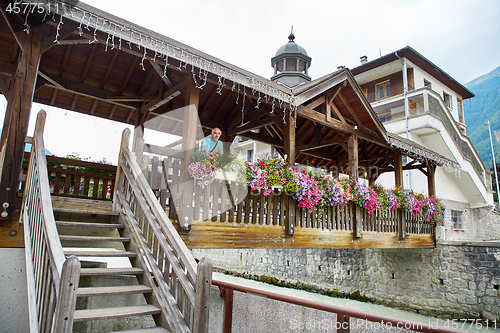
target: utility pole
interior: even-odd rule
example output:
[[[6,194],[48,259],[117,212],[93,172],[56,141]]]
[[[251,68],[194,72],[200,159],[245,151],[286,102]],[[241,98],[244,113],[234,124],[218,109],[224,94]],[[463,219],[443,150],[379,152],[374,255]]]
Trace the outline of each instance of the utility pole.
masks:
[[[492,139],[490,122],[489,120],[484,124],[488,126],[489,130],[490,143],[491,145],[492,155],[493,165],[496,183],[497,195],[497,199],[500,203],[500,198],[497,171],[496,165],[496,161],[493,144]]]

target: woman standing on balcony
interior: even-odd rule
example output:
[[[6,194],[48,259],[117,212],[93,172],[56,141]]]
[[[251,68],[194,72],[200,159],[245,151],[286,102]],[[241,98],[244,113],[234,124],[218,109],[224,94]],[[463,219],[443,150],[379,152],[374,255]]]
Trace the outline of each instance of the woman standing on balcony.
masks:
[[[223,145],[221,141],[219,139],[221,134],[221,130],[218,128],[214,128],[211,133],[211,136],[204,139],[202,146],[202,150],[209,152],[216,152],[222,154],[223,152]]]

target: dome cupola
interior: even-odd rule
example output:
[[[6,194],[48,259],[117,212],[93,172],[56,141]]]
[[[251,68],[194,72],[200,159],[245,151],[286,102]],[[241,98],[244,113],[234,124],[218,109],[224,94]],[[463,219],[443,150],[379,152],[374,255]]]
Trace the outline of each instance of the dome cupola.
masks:
[[[293,88],[311,80],[310,76],[308,74],[308,69],[310,66],[312,59],[307,54],[306,50],[294,41],[295,37],[293,33],[293,25],[292,30],[288,38],[288,42],[279,48],[275,55],[271,60],[272,66],[274,69],[274,74],[270,79],[285,85],[289,88]]]

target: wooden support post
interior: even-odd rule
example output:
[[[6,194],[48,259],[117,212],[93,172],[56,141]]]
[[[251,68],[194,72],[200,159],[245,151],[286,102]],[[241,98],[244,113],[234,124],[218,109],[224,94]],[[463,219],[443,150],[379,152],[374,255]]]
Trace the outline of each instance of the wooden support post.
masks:
[[[209,320],[210,298],[210,293],[212,282],[212,268],[213,268],[211,260],[207,257],[203,257],[198,264],[197,271],[196,286],[195,307],[194,312],[193,333],[204,333],[209,331]]]
[[[398,188],[403,187],[403,175],[402,158],[401,154],[398,150],[394,155],[394,162],[395,182],[395,187]]]
[[[292,167],[295,165],[295,124],[295,119],[289,112],[285,112],[285,119],[286,123],[284,126],[284,151],[287,156],[287,164]],[[285,194],[284,197],[284,207],[286,207],[286,214],[284,219],[285,233],[286,236],[294,236],[295,217],[296,219],[295,210],[295,202],[290,196]]]
[[[348,159],[349,177],[352,179],[357,180],[359,177],[359,168],[358,145],[358,140],[357,135],[354,133],[348,137]]]
[[[436,167],[435,165],[428,162],[427,163],[427,172],[428,192],[428,196],[430,197],[434,197],[435,195],[435,175]]]
[[[186,91],[186,110],[184,115],[183,132],[182,150],[185,154],[185,156],[181,170],[181,177],[179,187],[179,192],[181,195],[180,215],[179,220],[182,232],[189,232],[191,228],[193,213],[192,200],[193,202],[194,184],[189,174],[188,169],[191,162],[191,156],[195,149],[197,128],[198,113],[197,111],[199,107],[199,95],[200,89],[197,88],[192,80],[188,80]]]
[[[0,185],[0,206],[4,206],[1,216],[1,220],[12,220],[14,209],[14,203],[19,186],[19,180],[25,147],[24,143],[27,132],[30,117],[30,113],[41,53],[41,44],[43,33],[42,26],[32,28],[31,33],[26,35],[23,39],[21,58],[12,82],[4,121],[5,124],[2,135],[3,140],[0,144],[4,150],[4,157],[1,174]]]

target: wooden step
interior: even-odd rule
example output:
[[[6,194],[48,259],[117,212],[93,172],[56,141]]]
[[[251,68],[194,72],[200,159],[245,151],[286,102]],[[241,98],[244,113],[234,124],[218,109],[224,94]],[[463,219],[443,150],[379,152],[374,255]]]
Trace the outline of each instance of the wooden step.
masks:
[[[79,297],[92,296],[120,295],[128,294],[151,293],[152,289],[146,286],[142,285],[134,285],[130,286],[124,286],[102,287],[90,287],[78,288],[77,294]]]
[[[128,268],[82,268],[80,274],[82,276],[110,276],[131,275],[139,275],[145,273],[142,269],[134,267]]]
[[[64,235],[60,235],[60,240],[62,241],[83,242],[91,242],[96,241],[96,242],[100,241],[107,242],[129,242],[131,238],[125,237],[115,237],[93,236],[82,236]]]
[[[125,317],[130,316],[159,314],[161,311],[160,309],[152,305],[144,305],[142,306],[118,307],[112,308],[94,309],[80,310],[76,310],[74,314],[74,321],[77,322],[89,320],[106,319]]]
[[[169,333],[171,332],[166,329],[161,327],[155,327],[151,328],[147,328],[134,330],[121,331],[109,332],[112,333]]]
[[[62,208],[53,208],[53,212],[56,213],[67,213],[85,215],[115,216],[119,216],[119,212],[105,211],[99,211],[81,210],[77,210]]]
[[[123,228],[125,227],[121,224],[109,223],[89,223],[81,222],[61,221],[56,221],[56,225],[59,226],[67,226],[81,228]]]
[[[124,251],[92,251],[72,250],[64,250],[65,255],[67,256],[74,255],[78,257],[136,257],[136,253],[132,252]]]

